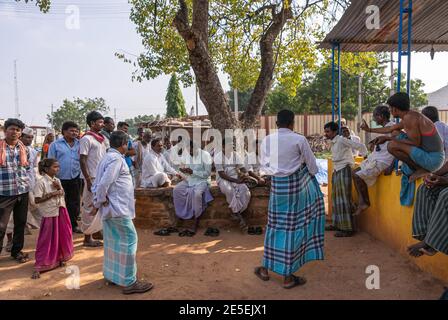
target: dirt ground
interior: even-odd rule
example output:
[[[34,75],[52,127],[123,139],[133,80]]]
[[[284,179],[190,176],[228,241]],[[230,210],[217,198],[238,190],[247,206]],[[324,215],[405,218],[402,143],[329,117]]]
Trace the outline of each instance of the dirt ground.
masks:
[[[443,291],[443,284],[417,269],[407,258],[400,256],[380,242],[363,233],[351,239],[335,239],[331,233],[326,233],[325,248],[326,260],[311,263],[305,266],[299,273],[307,278],[308,282],[305,286],[287,290],[281,288],[281,278],[273,274],[270,281],[264,283],[253,275],[253,268],[260,264],[263,251],[263,236],[242,235],[238,230],[223,230],[218,238],[211,238],[203,235],[204,229],[194,238],[183,238],[173,235],[166,237],[153,236],[152,230],[138,230],[139,234],[138,256],[137,260],[139,277],[152,281],[156,285],[152,291],[144,295],[123,296],[118,287],[105,285],[102,275],[102,249],[82,248],[82,236],[75,237],[75,257],[66,265],[80,267],[80,289],[70,289],[66,288],[66,281],[70,276],[62,268],[43,274],[40,280],[30,280],[33,267],[33,260],[21,266],[14,262],[4,252],[0,258],[0,299],[200,299],[410,299],[438,299]],[[380,270],[380,290],[366,290],[366,268],[370,265],[377,265]],[[34,230],[33,235],[26,237],[25,251],[34,257],[34,244],[38,233]]]

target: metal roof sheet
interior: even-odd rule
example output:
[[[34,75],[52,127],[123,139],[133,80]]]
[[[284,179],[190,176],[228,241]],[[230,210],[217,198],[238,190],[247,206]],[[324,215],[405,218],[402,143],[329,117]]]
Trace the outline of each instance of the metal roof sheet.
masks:
[[[398,40],[399,18],[400,8],[398,0],[353,0],[337,24],[321,43],[320,48],[332,49],[332,43],[341,43],[341,51],[360,52],[387,52],[398,51]],[[413,32],[411,42],[412,51],[419,52],[430,52],[433,47],[435,51],[448,51],[448,0],[413,0],[413,21],[412,26]],[[366,23],[370,14],[366,12],[366,8],[371,5],[376,5],[380,10],[380,29],[368,29]],[[408,43],[407,30],[407,14],[404,14],[403,29],[403,48],[405,49]]]

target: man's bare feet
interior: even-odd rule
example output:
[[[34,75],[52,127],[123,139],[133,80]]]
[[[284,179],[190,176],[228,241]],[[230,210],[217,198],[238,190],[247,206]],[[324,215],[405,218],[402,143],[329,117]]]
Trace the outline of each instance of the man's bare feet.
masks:
[[[417,258],[423,256],[424,253],[420,250],[426,246],[426,244],[422,241],[418,243],[413,245],[409,246],[407,250],[410,256]]]
[[[422,178],[431,173],[426,170],[422,169],[419,169],[413,173],[409,178],[409,182],[413,182],[419,179],[420,178]]]
[[[40,272],[38,271],[34,271],[31,277],[31,279],[39,279],[40,277]]]
[[[369,208],[369,206],[365,204],[359,204],[356,210],[353,215],[354,216],[358,216],[365,210]]]

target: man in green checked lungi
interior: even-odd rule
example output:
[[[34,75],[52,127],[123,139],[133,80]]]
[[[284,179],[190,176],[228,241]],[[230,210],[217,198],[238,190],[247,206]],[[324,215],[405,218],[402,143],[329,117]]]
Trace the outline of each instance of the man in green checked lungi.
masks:
[[[444,166],[438,171],[425,177],[424,182],[419,188],[417,193],[417,197],[414,209],[412,228],[412,237],[420,242],[409,247],[408,251],[410,255],[417,258],[425,255],[432,256],[440,252],[448,255],[448,161]]]
[[[268,211],[268,222],[265,239],[262,266],[255,268],[255,275],[265,282],[270,279],[268,272],[272,271],[284,277],[283,288],[288,289],[307,283],[305,278],[293,275],[305,264],[314,260],[323,260],[325,216],[324,199],[315,175],[319,172],[315,157],[306,138],[294,132],[294,113],[288,110],[278,112],[277,119],[278,132],[267,136],[261,144],[261,170],[272,177],[270,197]]]

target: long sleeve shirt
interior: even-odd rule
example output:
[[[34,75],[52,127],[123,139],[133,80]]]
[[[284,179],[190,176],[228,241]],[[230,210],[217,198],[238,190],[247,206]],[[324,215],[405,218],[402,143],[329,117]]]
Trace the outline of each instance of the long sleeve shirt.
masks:
[[[131,175],[127,164],[123,155],[115,149],[110,148],[98,165],[96,178],[92,187],[92,191],[94,196],[94,203],[95,207],[100,209],[99,212],[103,220],[111,218],[126,218],[135,219],[135,211],[134,188]],[[107,206],[102,205],[107,201],[109,202]]]
[[[445,157],[448,157],[448,125],[440,121],[438,121],[434,123],[439,134],[442,139],[444,145]]]
[[[306,138],[305,137],[286,128],[280,128],[277,132],[265,137],[261,144],[260,151],[261,151],[260,164],[261,168],[260,169],[264,174],[271,175],[278,177],[286,177],[295,173],[305,163],[310,174],[315,176],[318,172],[318,168],[316,163],[316,159]]]
[[[177,174],[176,170],[169,165],[165,158],[162,154],[158,154],[152,150],[150,150],[145,157],[142,168],[142,187],[148,187],[149,179],[153,176],[158,173],[168,173],[173,175]]]
[[[190,175],[186,175],[186,180],[190,186],[194,186],[203,182],[210,183],[210,179],[212,167],[212,158],[210,154],[202,149],[198,149],[194,154],[193,157],[189,156],[186,166],[194,172]]]
[[[360,156],[366,156],[368,152],[366,146],[362,143],[356,142],[338,135],[330,142],[331,146],[332,158],[334,169],[334,171],[338,171],[344,168],[348,165],[354,165],[354,157],[352,151],[354,149],[360,152]]]

